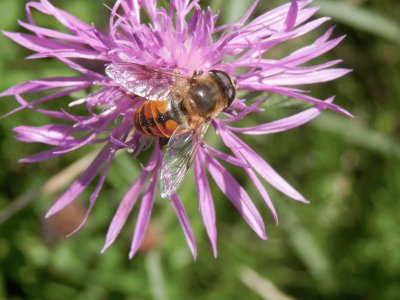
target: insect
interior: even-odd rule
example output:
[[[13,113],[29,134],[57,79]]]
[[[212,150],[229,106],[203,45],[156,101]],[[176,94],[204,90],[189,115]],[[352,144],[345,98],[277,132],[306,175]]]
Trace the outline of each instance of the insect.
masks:
[[[160,178],[161,186],[161,198],[168,198],[177,191],[183,181],[186,174],[193,162],[198,150],[201,145],[212,118],[231,105],[236,95],[236,81],[222,70],[211,70],[205,73],[197,70],[190,76],[149,67],[134,63],[115,63],[106,66],[106,74],[113,80],[130,93],[144,98],[145,100],[135,112],[134,120],[135,128],[142,134],[147,136],[158,137],[161,145],[166,145]]]

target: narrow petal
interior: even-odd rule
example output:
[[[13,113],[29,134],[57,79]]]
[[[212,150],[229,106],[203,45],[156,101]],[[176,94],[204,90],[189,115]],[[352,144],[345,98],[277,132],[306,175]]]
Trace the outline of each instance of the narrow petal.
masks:
[[[252,135],[270,134],[289,130],[300,126],[304,124],[309,122],[315,118],[320,115],[321,112],[325,110],[325,108],[316,106],[306,110],[292,116],[263,124],[252,127],[243,128],[239,128],[227,126],[227,128],[235,132],[237,132]],[[325,102],[332,103],[334,99],[334,97],[325,100]]]
[[[110,152],[110,153],[109,157],[108,157],[104,168],[97,185],[95,189],[91,195],[89,202],[89,206],[87,210],[83,219],[80,224],[77,228],[67,235],[69,237],[71,236],[81,229],[82,227],[86,222],[92,210],[100,192],[102,188],[109,169],[115,152]]]
[[[73,143],[71,143],[65,147],[57,149],[54,149],[54,154],[65,154],[69,152],[71,152],[89,144],[96,138],[97,134],[96,132],[93,132],[81,138],[77,139],[75,139]]]
[[[158,172],[154,172],[148,187],[143,196],[136,224],[132,242],[131,249],[129,254],[129,258],[132,259],[139,249],[141,245],[148,226],[151,215],[154,202],[155,194],[158,178]]]
[[[244,23],[246,23],[248,19],[255,9],[259,2],[259,0],[255,0],[248,10],[246,12],[239,20],[232,24],[225,24],[217,28],[212,32],[215,33],[216,33],[229,29],[240,27],[244,25]]]
[[[106,161],[110,154],[110,149],[107,144],[103,149],[88,168],[68,189],[52,206],[47,213],[45,217],[48,218],[55,214],[61,210],[75,200],[86,188],[93,180],[98,173],[104,162]]]
[[[29,107],[29,103],[20,95],[16,94],[15,97],[17,101],[20,105],[28,108],[33,110],[34,111],[53,118],[57,119],[70,121],[75,122],[78,120],[82,119],[84,117],[74,115],[66,112],[61,109],[61,111],[57,111],[51,110],[41,109],[33,107]]]
[[[293,90],[287,88],[275,87],[270,87],[266,88],[271,92],[273,92],[277,93],[291,97],[307,102],[314,104],[321,107],[326,108],[339,113],[347,117],[351,118],[355,117],[352,114],[343,108],[337,105],[327,102],[322,101],[318,99],[308,96],[302,94]]]
[[[296,23],[297,16],[299,8],[298,5],[297,0],[292,0],[285,22],[286,31],[288,31],[292,30],[292,29]]]
[[[83,84],[72,87],[67,88],[49,95],[45,96],[41,98],[25,104],[1,116],[0,115],[0,119],[4,118],[20,111],[27,108],[34,109],[35,105],[39,104],[65,96],[70,95],[71,93],[85,89],[91,86],[93,84],[89,83],[84,83],[86,84]]]
[[[173,207],[177,216],[189,247],[192,253],[194,259],[196,259],[197,255],[197,251],[196,244],[192,228],[189,219],[185,210],[177,194],[173,194],[170,200]]]
[[[58,58],[62,57],[67,58],[75,58],[91,60],[98,60],[109,61],[109,58],[107,56],[89,51],[77,51],[74,49],[63,49],[59,50],[43,51],[40,53],[38,53],[30,55],[25,59],[34,59],[51,58],[53,57]]]
[[[125,224],[135,204],[146,181],[148,174],[152,172],[157,164],[160,158],[160,152],[157,148],[153,153],[146,166],[146,167],[155,165],[149,171],[142,171],[138,178],[125,195],[120,204],[117,210],[109,227],[104,245],[101,252],[103,253],[115,240],[119,234],[121,230]],[[135,149],[137,145],[137,141],[132,140],[133,143],[131,147]],[[136,137],[140,137],[137,134]]]
[[[71,133],[77,130],[72,127],[67,125],[55,124],[48,124],[50,125],[39,126],[41,127],[25,126],[19,126],[14,128],[13,131],[17,134],[15,138],[20,141],[27,142],[37,142],[55,146],[62,146],[74,140],[73,136],[71,136]]]
[[[14,86],[4,91],[0,94],[0,97],[9,96],[11,96],[17,94],[21,94],[33,92],[38,92],[53,89],[54,87],[46,85],[32,81],[26,81],[28,82],[21,83]]]
[[[101,251],[103,254],[106,250],[115,240],[119,234],[126,222],[128,217],[130,214],[139,196],[143,186],[145,183],[148,173],[146,172],[142,172],[135,182],[128,191],[125,195],[120,204],[116,212],[110,225],[106,236],[105,243]]]
[[[53,149],[36,153],[20,159],[17,161],[20,163],[37,163],[43,161],[52,159],[60,156],[64,154],[60,153],[57,153],[56,151],[61,148],[56,148],[54,149]]]
[[[216,223],[215,208],[207,178],[207,175],[204,169],[199,155],[195,158],[194,167],[194,172],[199,204],[200,204],[200,209],[205,227],[212,247],[214,257],[217,257],[217,234]]]
[[[222,165],[204,151],[204,160],[211,175],[220,189],[232,203],[240,213],[244,219],[260,238],[265,239],[267,238],[263,221],[259,212],[252,202],[246,191],[244,189]]]
[[[85,23],[76,17],[65,11],[57,8],[52,5],[48,0],[40,0],[40,3],[36,2],[28,2],[26,7],[31,7],[36,9],[45,14],[54,16],[57,20],[59,22],[73,32],[75,32],[79,30],[84,31],[90,30],[91,26]]]
[[[268,207],[273,217],[276,224],[278,224],[278,218],[277,213],[273,204],[269,196],[267,191],[263,185],[260,181],[255,173],[252,169],[246,169],[246,171],[254,185],[255,185],[260,194],[264,200],[264,201]],[[245,160],[245,159],[241,153],[240,155],[242,156],[243,160]]]
[[[75,51],[78,53],[91,53],[95,54],[95,52],[86,49],[80,46],[69,44],[68,45],[57,41],[38,37],[34,35],[27,34],[14,32],[10,32],[2,31],[3,35],[9,38],[15,42],[28,49],[37,52],[48,52],[54,50],[67,50],[67,49]]]
[[[223,121],[227,123],[234,122],[240,120],[241,120],[249,114],[255,112],[261,112],[264,110],[259,107],[259,106],[266,101],[269,96],[265,96],[255,101],[255,102],[248,106],[244,106],[241,110],[243,110],[235,116],[226,119]],[[239,107],[235,107],[235,109],[239,109]]]
[[[348,74],[352,70],[343,68],[331,68],[333,69],[328,69],[311,72],[308,72],[304,74],[299,74],[296,72],[291,73],[290,71],[272,77],[268,77],[261,82],[267,86],[287,86],[306,85],[325,82],[333,80]]]
[[[258,172],[262,178],[263,178],[273,186],[280,191],[293,199],[301,202],[308,203],[308,201],[277,173],[270,165],[255,152],[246,144],[236,136],[232,134],[229,130],[225,129],[223,125],[219,123],[218,129],[222,138],[224,142],[231,150],[234,153],[239,157],[244,157],[254,170]]]
[[[91,134],[81,139],[74,139],[73,141],[61,146],[53,148],[49,150],[37,153],[26,157],[19,160],[20,163],[35,163],[55,158],[63,155],[67,153],[89,144],[93,144],[99,142],[104,141],[104,139],[94,140],[95,134]]]
[[[77,36],[72,35],[68,34],[58,31],[42,27],[37,26],[33,24],[26,23],[20,20],[18,20],[19,25],[24,28],[29,30],[39,36],[43,35],[48,37],[75,43],[80,43],[85,45],[86,41]]]
[[[206,151],[210,154],[233,165],[243,168],[243,169],[250,168],[250,165],[247,163],[240,160],[235,157],[228,154],[220,151],[208,145],[205,145],[204,147],[205,151]]]
[[[318,39],[312,44],[299,49],[284,58],[280,62],[281,64],[290,65],[298,65],[303,64],[328,52],[337,46],[344,38],[344,36],[339,37],[332,40],[326,40],[332,33],[332,29],[330,29],[323,36]]]
[[[89,83],[93,85],[95,83],[94,82],[93,78],[87,77],[54,77],[50,78],[45,78],[33,80],[31,82],[45,87],[58,88],[60,88],[72,86],[76,86],[82,84]]]

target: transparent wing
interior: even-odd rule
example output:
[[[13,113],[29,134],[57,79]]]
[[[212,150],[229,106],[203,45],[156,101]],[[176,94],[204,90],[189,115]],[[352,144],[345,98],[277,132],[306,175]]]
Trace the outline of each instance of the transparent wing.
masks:
[[[160,100],[160,97],[167,96],[169,90],[173,87],[180,86],[187,83],[190,77],[177,73],[171,72],[134,63],[115,63],[107,65],[105,71],[108,76],[117,83],[124,88],[130,93],[143,97],[149,100]]]
[[[202,142],[210,122],[207,121],[202,123],[197,129],[193,129],[187,128],[182,125],[175,130],[168,143],[166,150],[165,149],[163,164],[161,170],[161,197],[165,198],[169,197],[176,192],[182,183],[186,174],[193,162],[197,152]]]

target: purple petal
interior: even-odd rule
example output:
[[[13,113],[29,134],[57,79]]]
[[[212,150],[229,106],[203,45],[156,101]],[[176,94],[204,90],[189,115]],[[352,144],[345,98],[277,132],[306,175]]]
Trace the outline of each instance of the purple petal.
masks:
[[[73,121],[77,119],[78,117],[71,114],[65,113],[67,112],[60,110],[62,111],[49,110],[43,109],[33,108],[34,111],[42,114],[52,118],[69,121]]]
[[[80,139],[74,140],[74,142],[73,143],[54,148],[50,150],[45,151],[34,154],[26,157],[19,160],[20,163],[35,163],[40,162],[45,160],[49,160],[63,155],[74,150],[84,146],[88,144],[91,144],[96,142],[96,140],[93,140],[93,135],[89,135],[89,136],[82,140]]]
[[[154,172],[149,184],[148,188],[146,189],[144,194],[142,200],[136,224],[132,242],[131,249],[129,254],[129,258],[132,259],[139,249],[141,245],[148,226],[154,202],[155,192],[157,184],[157,180],[158,172]]]
[[[263,221],[257,209],[252,202],[246,191],[243,188],[221,164],[205,152],[204,153],[204,161],[211,175],[218,186],[240,213],[244,219],[260,238],[265,239],[267,238]]]
[[[300,24],[308,19],[315,13],[316,9],[304,9],[302,8],[312,1],[301,1],[300,6],[301,10],[296,14],[296,19],[293,18],[295,8],[292,0],[292,4],[286,4],[282,5],[263,14],[253,20],[247,25],[240,30],[245,31],[262,31],[267,32],[271,34],[275,32],[279,32],[287,28],[288,14],[290,18],[290,21],[294,21],[293,26]]]
[[[20,141],[27,142],[38,142],[50,145],[57,146],[62,146],[69,142],[71,142],[75,139],[70,135],[74,130],[71,126],[58,124],[48,124],[50,125],[39,126],[41,127],[24,126],[20,126],[13,129],[13,130],[17,135],[15,138]]]
[[[306,23],[296,28],[291,31],[294,35],[293,38],[297,38],[306,34],[313,31],[314,30],[324,24],[331,19],[328,17],[322,17]],[[314,15],[315,10],[312,12]]]
[[[266,86],[285,86],[302,85],[306,85],[325,82],[333,80],[348,74],[352,70],[341,68],[331,68],[333,69],[328,69],[311,72],[308,72],[303,74],[299,74],[299,72],[292,72],[288,71],[282,74],[267,78],[262,81]]]
[[[96,138],[97,134],[97,133],[94,132],[89,134],[88,135],[81,138],[77,139],[74,140],[74,143],[71,143],[65,147],[64,148],[54,149],[54,154],[65,154],[69,152],[73,151],[91,143]]]
[[[173,194],[170,199],[172,205],[175,211],[179,221],[189,247],[192,253],[194,259],[196,259],[197,255],[197,251],[196,244],[194,236],[191,225],[186,212],[179,198],[176,194]]]
[[[259,2],[259,0],[255,0],[251,6],[241,18],[233,24],[225,24],[217,28],[213,31],[214,34],[225,30],[239,27],[243,26],[247,21],[248,19],[255,9]]]
[[[59,148],[54,148],[56,149],[53,149],[36,153],[23,158],[18,160],[19,163],[36,163],[54,158],[58,157],[64,154],[55,152],[59,150]]]
[[[236,41],[231,42],[227,51],[235,55],[236,55],[243,51],[243,49],[249,49],[237,59],[230,64],[236,65],[239,62],[243,63],[244,61],[256,63],[260,59],[262,54],[269,50],[273,47],[277,45],[282,44],[287,41],[297,38],[315,29],[325,23],[330,18],[323,17],[307,23],[291,31],[278,34],[274,34],[267,38],[262,38],[256,35],[252,37],[249,36],[244,40],[238,42]],[[310,52],[314,52],[314,50],[309,47],[304,47]],[[281,62],[287,58],[285,57]],[[279,28],[275,30],[279,30]]]
[[[298,65],[303,64],[307,62],[324,54],[337,46],[345,37],[343,36],[337,38],[332,40],[327,41],[327,37],[328,39],[332,33],[332,28],[326,32],[323,36],[318,39],[312,44],[299,49],[284,58],[280,62],[281,64],[290,65]]]
[[[18,20],[19,25],[25,28],[38,35],[39,36],[43,35],[48,37],[53,38],[60,40],[64,40],[69,42],[85,44],[87,42],[85,41],[79,37],[72,35],[64,33],[58,31],[37,26],[33,24],[29,24],[24,22],[20,20]]]
[[[270,165],[255,152],[246,144],[244,142],[234,135],[221,124],[218,124],[218,129],[222,138],[224,142],[232,151],[236,156],[240,157],[244,157],[251,166],[255,170],[268,182],[277,189],[288,196],[296,200],[301,202],[308,203],[308,201],[278,174]]]
[[[208,145],[204,145],[204,148],[208,153],[233,165],[243,168],[243,169],[250,168],[249,164],[238,159],[226,153],[220,151]]]
[[[33,80],[31,82],[35,84],[41,85],[45,87],[57,88],[61,88],[65,87],[74,86],[87,83],[94,84],[94,82],[93,78],[87,77],[54,77],[50,78],[45,78]]]
[[[250,105],[248,106],[243,105],[242,111],[235,116],[225,119],[224,122],[231,123],[229,122],[234,122],[240,120],[241,120],[249,114],[255,112],[260,112],[264,111],[260,108],[259,107],[266,99],[267,101],[268,96],[264,96],[266,97],[262,97]],[[236,108],[239,109],[239,107]]]
[[[269,196],[267,191],[260,181],[257,176],[252,169],[246,169],[246,171],[249,176],[251,180],[254,184],[268,207],[273,217],[276,224],[278,224],[278,217],[274,206]],[[244,160],[246,159],[240,154]]]
[[[111,152],[108,145],[103,148],[103,149],[88,168],[68,189],[52,206],[47,213],[45,217],[48,218],[55,214],[61,210],[75,200],[86,188],[93,180],[99,171],[103,164],[108,158]]]
[[[42,83],[37,83],[37,81],[26,81],[28,82],[21,83],[14,86],[4,91],[0,94],[0,97],[9,96],[11,96],[17,94],[21,94],[33,92],[38,92],[53,89],[54,87],[46,85],[40,84]]]
[[[32,54],[25,58],[28,59],[36,59],[49,58],[53,57],[58,58],[62,57],[67,58],[75,58],[93,60],[98,60],[109,61],[108,57],[101,54],[95,53],[91,51],[86,51],[82,50],[78,51],[75,49],[61,49],[59,50],[43,51],[40,53]]]
[[[35,105],[39,104],[52,100],[71,94],[71,93],[85,89],[91,86],[93,84],[89,83],[85,83],[80,85],[68,88],[46,96],[41,98],[25,104],[1,116],[0,115],[0,119],[4,118],[22,110],[28,108],[32,109]]]
[[[87,31],[91,29],[91,26],[85,23],[76,17],[63,10],[59,9],[55,7],[47,0],[41,0],[40,3],[36,2],[28,2],[26,6],[29,8],[34,8],[41,12],[45,14],[54,16],[57,20],[59,22],[73,32],[79,31]]]
[[[17,94],[16,93],[15,97],[18,103],[22,106],[27,107],[37,112],[53,118],[75,122],[83,117],[79,117],[66,112],[61,109],[61,111],[48,110],[44,109],[40,109],[32,107],[29,107],[29,103],[21,96]]]
[[[239,128],[227,126],[228,129],[237,132],[252,135],[268,134],[286,131],[290,129],[298,127],[312,120],[318,116],[325,108],[320,107],[316,106],[289,117],[259,125],[252,127],[243,128]],[[334,97],[325,100],[325,102],[332,103],[334,98]]]
[[[30,156],[23,158],[18,161],[21,163],[34,163],[42,161],[47,160],[60,156],[89,144],[92,144],[96,142],[95,140],[96,134],[92,133],[82,138],[76,139],[73,140],[60,146],[47,151],[40,152]]]
[[[297,2],[297,0],[292,0],[285,22],[286,31],[288,31],[292,30],[292,29],[296,23],[297,16],[299,8]]]
[[[143,186],[145,183],[148,173],[146,172],[142,172],[134,183],[125,195],[120,204],[117,210],[109,227],[103,248],[102,248],[101,252],[104,253],[109,246],[113,243],[119,234],[132,210],[139,196]]]
[[[38,37],[33,35],[21,33],[10,32],[2,31],[3,35],[9,38],[15,42],[28,49],[37,52],[48,52],[54,50],[67,50],[75,51],[78,53],[90,53],[95,54],[96,52],[88,50],[79,46],[71,44],[66,44],[53,40]]]
[[[89,83],[93,84],[93,80],[91,78],[83,77],[54,77],[50,78],[45,78],[32,80],[18,84],[6,90],[0,94],[0,97],[11,96],[17,94],[22,94],[34,92],[39,92],[53,89],[61,87],[71,86],[75,86],[79,84]]]
[[[287,67],[286,69],[287,73],[292,74],[302,75],[305,74],[329,68],[338,64],[342,62],[342,60],[334,60],[324,63],[312,66],[299,66]],[[275,71],[273,70],[272,71],[272,72],[263,71],[262,74],[266,76],[271,76],[279,73],[283,71],[278,67],[280,66],[275,66]],[[273,68],[271,64],[271,69],[273,69]]]
[[[92,79],[97,81],[100,82],[105,79],[105,76],[101,74],[91,70],[67,58],[63,57],[59,55],[55,55],[56,58],[70,68],[79,72],[80,73],[92,78]]]
[[[269,87],[268,89],[269,91],[277,93],[291,97],[314,104],[323,108],[326,108],[332,110],[341,114],[348,117],[352,118],[354,117],[351,113],[339,106],[331,103],[322,101],[312,97],[301,94],[288,88],[274,87]]]
[[[242,89],[253,90],[266,91],[274,93],[280,94],[298,99],[303,101],[308,102],[323,108],[329,109],[333,111],[337,112],[347,117],[353,118],[353,115],[349,112],[341,107],[337,105],[327,102],[308,96],[301,94],[299,90],[293,89],[287,87],[269,86],[262,83],[243,83],[239,84]]]
[[[194,166],[194,170],[196,186],[198,195],[198,200],[200,205],[200,209],[205,227],[212,247],[214,257],[217,257],[217,236],[216,221],[215,210],[213,201],[210,189],[207,178],[207,175],[204,169],[199,155],[195,158]]]
[[[107,174],[114,156],[115,152],[110,152],[110,153],[109,157],[108,157],[103,171],[101,175],[97,185],[95,189],[91,195],[89,202],[89,206],[82,221],[78,227],[73,231],[69,234],[66,236],[70,237],[71,236],[81,229],[82,227],[86,222],[89,215],[92,210],[100,192],[102,188]]]

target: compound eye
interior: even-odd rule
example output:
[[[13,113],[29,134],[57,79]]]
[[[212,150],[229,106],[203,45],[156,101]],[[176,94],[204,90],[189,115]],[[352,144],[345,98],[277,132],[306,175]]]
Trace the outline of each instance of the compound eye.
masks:
[[[230,85],[229,86],[227,90],[227,93],[228,103],[227,107],[229,107],[235,99],[236,95],[236,90],[234,86]]]
[[[211,72],[215,75],[220,86],[224,92],[226,97],[228,101],[228,103],[227,108],[231,105],[234,100],[236,96],[236,80],[232,79],[228,74],[222,71],[218,70],[212,70]]]

